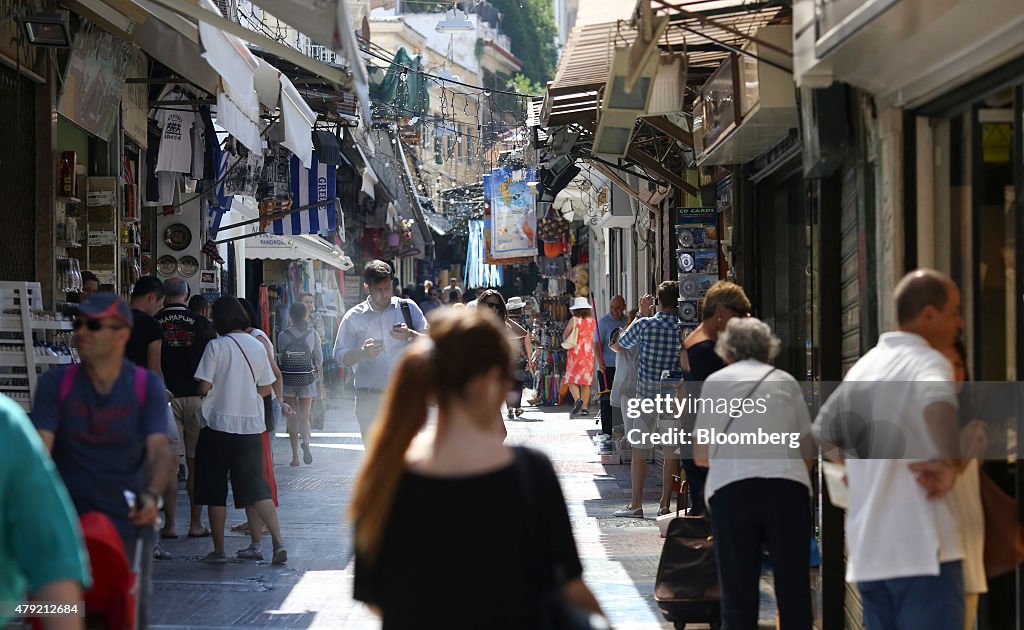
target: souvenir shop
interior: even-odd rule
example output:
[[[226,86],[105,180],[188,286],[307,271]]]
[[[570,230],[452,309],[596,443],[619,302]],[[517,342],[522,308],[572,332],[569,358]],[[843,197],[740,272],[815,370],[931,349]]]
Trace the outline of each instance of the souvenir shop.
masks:
[[[565,395],[564,375],[566,366],[567,352],[562,346],[562,333],[570,317],[569,306],[574,296],[590,297],[588,265],[589,261],[589,227],[571,223],[552,210],[539,212],[538,234],[541,240],[542,256],[538,257],[538,281],[534,294],[536,301],[536,312],[526,329],[531,330],[537,368],[533,376],[538,398],[541,405],[558,405]]]
[[[38,371],[48,364],[74,360],[64,337],[71,324],[61,314],[66,304],[79,302],[87,272],[96,276],[100,288],[128,297],[136,280],[145,275],[186,280],[192,293],[214,299],[223,293],[244,295],[244,245],[231,245],[258,232],[302,240],[302,248],[321,252],[341,268],[352,265],[336,245],[319,237],[337,231],[340,214],[333,170],[340,159],[338,113],[312,111],[297,88],[265,59],[256,57],[241,40],[220,30],[201,26],[191,35],[159,28],[160,21],[152,17],[131,38],[98,16],[71,14],[67,21],[68,51],[53,69],[25,57],[25,69],[37,83],[58,82],[53,91],[28,89],[18,128],[35,132],[4,132],[11,145],[22,147],[34,171],[8,182],[12,195],[19,195],[18,212],[33,210],[32,216],[11,215],[10,253],[24,261],[0,267],[0,280],[20,282],[4,288],[0,297],[6,328],[0,338],[0,380],[5,392],[29,407]],[[336,320],[341,307],[334,275],[309,268],[301,280],[320,300],[324,320]],[[236,192],[247,192],[262,202],[232,223],[223,220]],[[234,94],[251,94],[255,97],[241,109],[223,92],[227,84]],[[286,271],[279,281],[292,295],[296,290]],[[273,81],[261,83],[257,73],[273,74]],[[43,110],[49,125],[38,124]],[[31,236],[17,231],[27,225]]]

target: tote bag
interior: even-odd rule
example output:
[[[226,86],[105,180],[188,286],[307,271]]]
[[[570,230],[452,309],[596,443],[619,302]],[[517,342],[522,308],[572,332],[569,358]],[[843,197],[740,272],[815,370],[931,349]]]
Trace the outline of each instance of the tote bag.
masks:
[[[568,337],[561,342],[561,347],[565,349],[572,349],[576,347],[578,342],[578,326],[576,323],[574,318],[573,328]]]

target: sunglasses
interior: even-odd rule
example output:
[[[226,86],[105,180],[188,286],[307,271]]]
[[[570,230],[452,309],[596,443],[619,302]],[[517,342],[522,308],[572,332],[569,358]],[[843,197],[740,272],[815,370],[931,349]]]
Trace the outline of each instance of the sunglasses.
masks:
[[[105,328],[117,330],[118,329],[126,328],[126,326],[120,325],[103,324],[101,321],[93,319],[75,319],[73,323],[73,330],[77,331],[84,327],[91,332],[97,332]]]

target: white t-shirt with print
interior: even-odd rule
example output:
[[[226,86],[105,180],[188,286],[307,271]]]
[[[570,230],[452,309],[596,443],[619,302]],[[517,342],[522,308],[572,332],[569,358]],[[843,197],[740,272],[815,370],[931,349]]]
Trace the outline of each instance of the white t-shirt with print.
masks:
[[[849,552],[846,580],[852,582],[939,575],[940,563],[963,559],[965,551],[952,493],[931,501],[908,466],[915,460],[938,458],[939,451],[931,437],[924,416],[925,409],[933,403],[946,403],[958,407],[951,363],[917,334],[891,331],[882,335],[877,345],[856,363],[845,377],[843,386],[824,403],[814,424],[815,436],[836,444],[845,410],[858,410],[861,405],[870,405],[869,413],[878,417],[884,413],[905,441],[903,451],[917,459],[865,459],[847,458],[848,506],[846,517],[846,540]]]
[[[187,173],[191,171],[193,158],[192,141],[192,126],[197,123],[197,117],[191,105],[167,105],[156,111],[155,119],[161,131],[161,136],[156,171]],[[173,93],[164,100],[184,100],[184,96],[179,93]]]
[[[194,378],[212,383],[212,388],[202,402],[201,425],[222,432],[237,434],[259,434],[266,430],[263,398],[257,393],[257,386],[272,385],[276,380],[264,346],[253,336],[243,333],[231,333],[208,342]]]

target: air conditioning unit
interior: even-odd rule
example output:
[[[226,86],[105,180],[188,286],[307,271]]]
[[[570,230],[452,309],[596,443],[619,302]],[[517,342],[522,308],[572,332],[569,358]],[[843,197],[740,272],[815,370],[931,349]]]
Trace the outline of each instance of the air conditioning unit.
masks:
[[[626,84],[626,89],[631,91],[645,74],[646,69],[652,59],[657,59],[659,54],[658,47],[658,42],[670,22],[670,17],[666,15],[662,16],[655,16],[650,2],[642,0],[639,4],[639,14],[636,22],[637,36],[629,51],[628,64],[625,68]]]
[[[654,77],[651,96],[647,108],[647,114],[652,116],[678,113],[683,111],[688,66],[686,56],[680,55],[667,55],[659,57],[656,73]]]
[[[627,78],[630,74],[630,61],[632,47],[625,46],[615,48],[607,82],[604,89],[592,153],[624,156],[628,149],[637,118],[646,114],[658,64],[658,57],[651,56],[637,74],[637,78],[631,90],[627,88]]]

